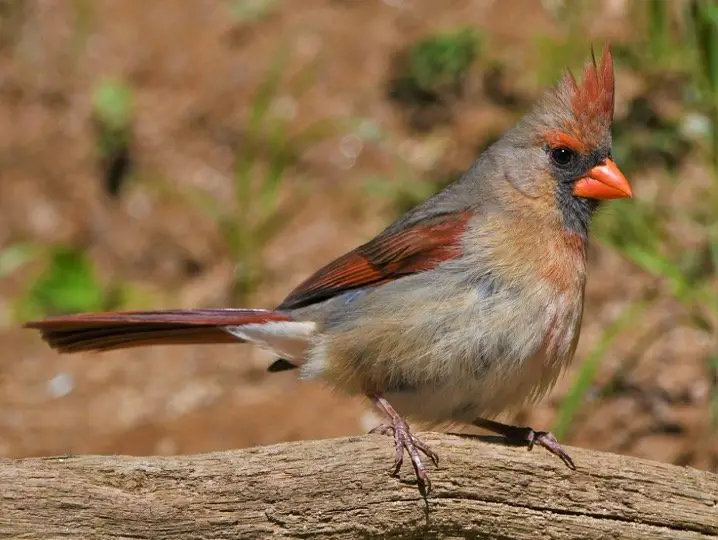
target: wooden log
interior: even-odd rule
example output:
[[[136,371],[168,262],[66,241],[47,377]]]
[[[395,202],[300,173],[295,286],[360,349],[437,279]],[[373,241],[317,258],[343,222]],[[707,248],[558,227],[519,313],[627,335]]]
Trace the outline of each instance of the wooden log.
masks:
[[[398,479],[388,474],[394,456],[390,439],[378,435],[294,443],[199,455],[165,457],[77,456],[0,460],[0,538],[127,538],[161,540],[172,538],[215,539],[263,538],[468,538],[567,539],[571,538],[678,539],[718,538],[718,475],[696,469],[574,448],[570,450],[579,469],[571,471],[558,459],[538,447],[532,451],[498,443],[495,438],[474,438],[426,433],[421,437],[438,452],[442,460],[438,469],[430,469],[435,489],[426,501],[419,495],[408,459]]]

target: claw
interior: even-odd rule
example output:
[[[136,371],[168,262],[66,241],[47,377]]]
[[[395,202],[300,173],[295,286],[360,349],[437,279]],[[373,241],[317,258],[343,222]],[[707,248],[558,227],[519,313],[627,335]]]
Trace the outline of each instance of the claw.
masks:
[[[576,470],[575,464],[570,456],[561,446],[553,434],[549,432],[538,432],[531,430],[530,439],[528,449],[531,450],[535,442],[553,454],[557,456],[572,470]]]

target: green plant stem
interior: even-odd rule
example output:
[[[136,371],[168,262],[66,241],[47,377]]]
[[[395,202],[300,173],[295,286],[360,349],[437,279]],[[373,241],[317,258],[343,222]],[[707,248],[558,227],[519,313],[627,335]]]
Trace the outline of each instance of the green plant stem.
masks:
[[[569,432],[573,423],[583,404],[584,398],[594,381],[603,360],[612,344],[653,301],[653,294],[647,298],[638,300],[629,305],[627,309],[605,329],[596,345],[583,362],[574,380],[572,385],[560,406],[554,426],[553,431],[557,438],[564,438]]]

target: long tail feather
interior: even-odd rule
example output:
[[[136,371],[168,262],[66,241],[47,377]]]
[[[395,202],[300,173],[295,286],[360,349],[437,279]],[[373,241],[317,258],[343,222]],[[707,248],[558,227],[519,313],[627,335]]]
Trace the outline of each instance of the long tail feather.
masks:
[[[245,325],[260,325],[266,323],[292,321],[291,317],[284,313],[268,310],[238,309],[199,309],[192,310],[92,313],[64,316],[26,323],[25,327],[39,330],[44,340],[53,348],[62,352],[99,351],[153,345],[229,343],[238,343],[245,340],[226,331],[224,327],[241,327]]]

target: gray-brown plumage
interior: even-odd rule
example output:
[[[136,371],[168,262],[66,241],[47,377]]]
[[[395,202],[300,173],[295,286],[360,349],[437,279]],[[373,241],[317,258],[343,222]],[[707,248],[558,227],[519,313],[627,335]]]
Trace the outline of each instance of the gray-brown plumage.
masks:
[[[398,450],[396,472],[405,448],[411,458],[422,494],[431,488],[420,452],[436,461],[439,457],[412,435],[404,416],[433,424],[471,423],[526,443],[543,445],[573,467],[573,462],[550,434],[498,423],[488,419],[545,395],[573,358],[580,330],[586,274],[586,244],[591,217],[600,200],[632,196],[628,183],[612,160],[610,130],[613,114],[613,69],[610,51],[604,51],[600,65],[589,61],[579,82],[567,74],[530,113],[483,154],[460,180],[406,214],[369,242],[329,264],[296,288],[276,310],[210,310],[143,313],[82,314],[26,324],[41,331],[47,343],[61,351],[103,350],[140,345],[248,341],[269,349],[282,358],[272,365],[273,372],[296,367],[303,378],[320,379],[348,393],[369,396],[389,420],[376,431],[392,435]]]

